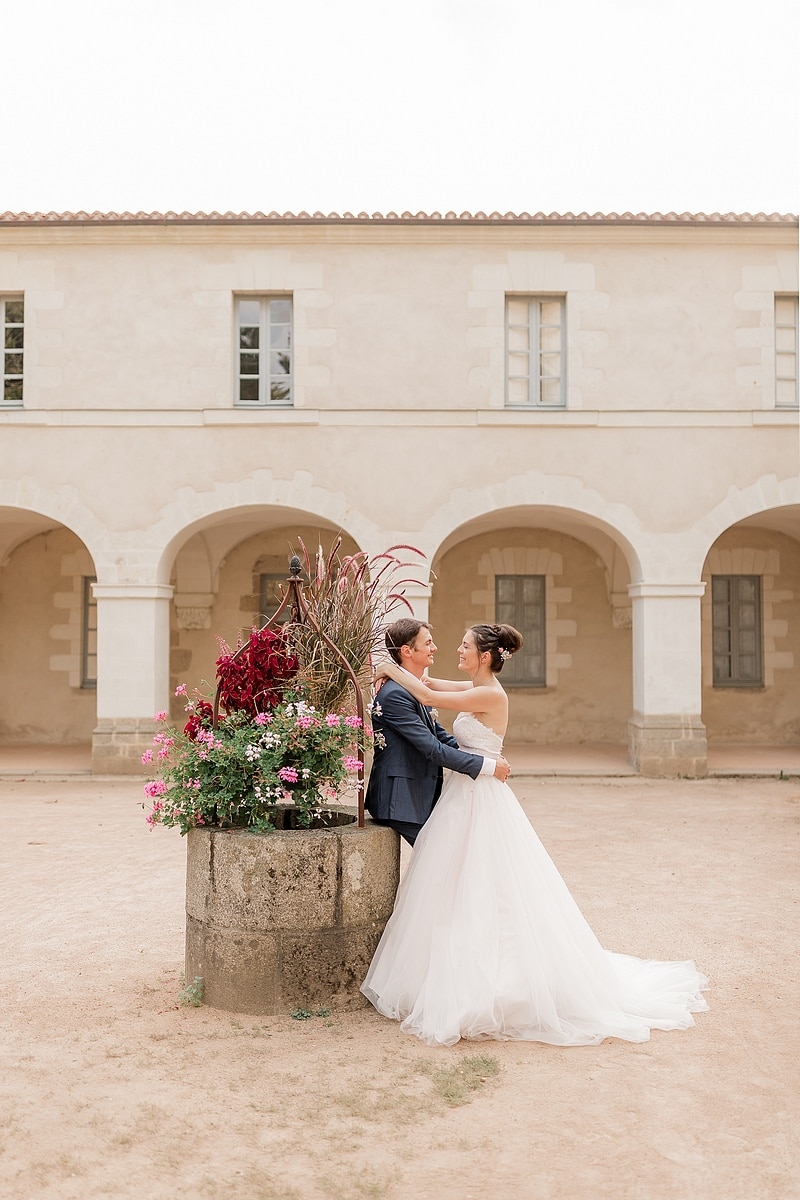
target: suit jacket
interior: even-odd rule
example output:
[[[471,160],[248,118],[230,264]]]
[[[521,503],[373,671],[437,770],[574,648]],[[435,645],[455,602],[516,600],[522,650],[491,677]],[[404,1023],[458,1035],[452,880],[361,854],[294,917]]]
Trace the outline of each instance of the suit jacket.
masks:
[[[378,820],[395,820],[423,825],[427,819],[441,791],[444,767],[476,778],[481,771],[483,756],[461,752],[455,738],[433,719],[429,710],[398,684],[388,679],[378,693],[372,721],[375,732],[383,735],[386,744],[383,749],[376,747],[366,795],[366,808]]]

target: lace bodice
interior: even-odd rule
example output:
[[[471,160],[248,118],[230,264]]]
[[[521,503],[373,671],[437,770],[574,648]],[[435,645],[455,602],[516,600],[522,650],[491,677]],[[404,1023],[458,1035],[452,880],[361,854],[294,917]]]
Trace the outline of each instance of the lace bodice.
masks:
[[[491,757],[499,755],[502,749],[502,738],[492,730],[485,725],[472,713],[461,712],[456,716],[453,726],[453,731],[461,749],[469,752]]]

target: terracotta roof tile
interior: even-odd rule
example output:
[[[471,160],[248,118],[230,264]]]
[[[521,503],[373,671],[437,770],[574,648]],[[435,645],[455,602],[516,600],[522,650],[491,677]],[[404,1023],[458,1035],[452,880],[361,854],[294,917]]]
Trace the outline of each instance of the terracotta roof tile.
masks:
[[[50,212],[0,213],[0,225],[141,225],[156,224],[173,225],[208,224],[231,225],[286,224],[415,224],[461,223],[468,224],[559,225],[641,225],[798,224],[798,215],[774,213],[651,213],[552,213],[448,212],[358,213],[286,212],[224,213],[180,212]]]

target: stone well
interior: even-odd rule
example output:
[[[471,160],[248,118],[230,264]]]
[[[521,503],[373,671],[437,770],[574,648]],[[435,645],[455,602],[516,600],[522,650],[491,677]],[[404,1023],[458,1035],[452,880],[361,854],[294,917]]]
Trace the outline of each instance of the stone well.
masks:
[[[203,979],[203,999],[209,1006],[245,1014],[270,1015],[305,1009],[354,1007],[366,1002],[358,990],[392,909],[399,878],[400,842],[395,830],[369,822],[359,830],[352,810],[337,810],[345,824],[323,829],[277,831],[261,834],[244,829],[191,829],[187,836],[186,923],[185,977],[188,985],[198,976]]]

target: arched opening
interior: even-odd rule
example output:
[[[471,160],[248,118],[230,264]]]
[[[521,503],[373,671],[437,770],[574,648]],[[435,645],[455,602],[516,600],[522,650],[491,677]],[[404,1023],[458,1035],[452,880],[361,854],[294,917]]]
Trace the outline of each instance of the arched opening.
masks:
[[[756,513],[728,527],[718,536],[706,555],[702,575],[706,587],[702,603],[702,713],[709,744],[709,768],[732,767],[738,749],[743,766],[773,765],[776,771],[800,764],[800,689],[796,680],[800,660],[800,505],[787,505]],[[790,763],[785,754],[794,747],[794,757]]]
[[[430,613],[438,646],[437,673],[444,677],[456,672],[455,650],[466,627],[473,623],[505,621],[522,630],[529,652],[514,661],[503,681],[512,696],[506,742],[541,766],[549,754],[557,765],[578,746],[585,757],[599,755],[602,770],[614,765],[628,771],[627,724],[632,708],[632,660],[631,605],[627,589],[638,563],[629,545],[609,528],[582,513],[548,506],[522,506],[483,514],[459,527],[443,542],[434,559]]]
[[[182,712],[181,701],[173,695],[179,682],[211,692],[222,638],[230,647],[246,637],[254,626],[261,626],[277,607],[281,585],[288,575],[289,558],[302,541],[313,556],[320,545],[326,555],[337,537],[342,536],[341,555],[356,553],[360,548],[352,537],[325,519],[300,510],[262,506],[217,513],[188,528],[174,538],[165,555],[173,595],[170,620],[170,690],[173,719],[178,720]]]
[[[41,752],[36,764],[41,766],[47,756],[45,746],[60,751],[59,767],[89,769],[89,750],[96,721],[97,657],[97,611],[92,589],[96,576],[94,560],[82,540],[67,527],[46,515],[5,506],[0,509],[0,691],[0,740],[6,761],[13,747],[37,747]]]

